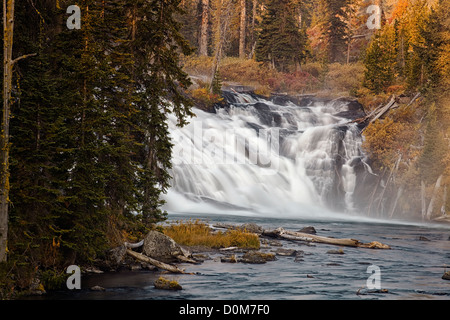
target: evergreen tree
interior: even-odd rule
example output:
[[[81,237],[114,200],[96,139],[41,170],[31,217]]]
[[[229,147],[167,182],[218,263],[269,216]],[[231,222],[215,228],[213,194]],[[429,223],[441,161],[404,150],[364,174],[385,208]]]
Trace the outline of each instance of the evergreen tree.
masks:
[[[443,21],[444,21],[440,15],[442,11],[437,11],[432,9],[430,13],[425,19],[424,23],[419,26],[418,31],[418,36],[419,40],[413,46],[416,64],[411,65],[409,77],[408,81],[411,87],[416,86],[420,86],[424,88],[431,89],[440,87],[445,77],[442,77],[442,71],[446,69],[441,63],[441,57],[446,54],[445,47],[445,35],[441,32],[446,28],[443,28]]]
[[[68,30],[65,26],[65,7],[57,7],[53,2],[40,2],[32,6],[22,1],[17,8],[16,23],[18,30],[16,51],[21,52],[37,52],[37,58],[24,60],[17,69],[14,92],[15,100],[12,123],[11,174],[11,222],[10,251],[16,264],[27,265],[35,273],[35,266],[56,269],[68,264],[87,262],[99,256],[110,244],[123,242],[121,229],[144,231],[151,223],[164,219],[159,195],[169,187],[172,146],[166,121],[169,113],[176,114],[180,126],[185,124],[191,113],[191,103],[182,91],[191,83],[179,66],[179,53],[189,54],[191,50],[180,32],[181,25],[173,19],[179,12],[180,1],[116,0],[112,1],[88,0],[81,5],[82,29]]]
[[[385,27],[385,28],[377,32],[369,44],[368,48],[367,48],[364,62],[366,69],[364,76],[364,85],[375,93],[379,93],[392,84],[395,77],[395,68],[397,53],[397,39],[394,27]]]
[[[313,19],[312,23],[314,28],[318,34],[316,41],[318,46],[318,51],[316,54],[317,60],[324,61],[329,63],[338,62],[344,62],[346,59],[348,36],[348,26],[347,21],[350,10],[349,9],[350,0],[318,0],[315,4],[315,10],[313,14]]]
[[[269,1],[261,25],[261,29],[256,48],[256,60],[268,63],[273,67],[281,71],[289,71],[294,66],[301,64],[304,60],[306,56],[306,34],[304,29],[301,29],[296,16],[296,7],[294,2],[290,0],[283,0],[281,1]]]

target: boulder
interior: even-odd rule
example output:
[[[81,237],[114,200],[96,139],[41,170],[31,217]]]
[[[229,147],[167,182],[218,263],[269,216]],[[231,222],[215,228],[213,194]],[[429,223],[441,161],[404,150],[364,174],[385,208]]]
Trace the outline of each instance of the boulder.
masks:
[[[345,253],[341,247],[340,249],[336,250],[329,250],[328,249],[327,254],[345,254]]]
[[[182,290],[182,287],[177,281],[173,280],[169,280],[162,277],[159,277],[154,283],[154,287],[158,289],[169,290]]]
[[[315,234],[317,233],[314,227],[312,226],[309,226],[305,227],[298,231],[297,232],[305,233],[310,234]]]
[[[442,277],[442,279],[446,280],[450,280],[450,271],[446,271]]]
[[[254,223],[244,223],[246,224],[242,224],[240,227],[241,230],[244,230],[250,233],[261,234],[262,234],[263,230],[264,229],[260,226]]]
[[[174,241],[173,239],[162,233],[157,231],[151,230],[146,236],[144,240],[143,250],[143,254],[159,261],[166,263],[177,262],[180,258],[178,257],[189,257],[191,254]]]
[[[106,258],[103,262],[103,263],[100,267],[108,271],[111,271],[119,269],[127,265],[126,256],[126,249],[125,245],[121,245],[121,246],[116,247],[107,251],[106,254]]]

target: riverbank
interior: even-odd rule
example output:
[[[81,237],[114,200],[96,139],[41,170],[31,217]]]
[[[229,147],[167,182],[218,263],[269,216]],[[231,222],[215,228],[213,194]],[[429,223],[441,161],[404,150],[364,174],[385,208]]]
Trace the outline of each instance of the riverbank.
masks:
[[[254,216],[218,215],[183,215],[169,214],[169,222],[181,219],[200,219],[211,225],[217,224],[240,225],[247,223],[255,223],[265,229],[272,229],[282,226],[295,231],[307,226],[313,226],[319,235],[340,238],[353,237],[365,242],[377,240],[390,246],[391,250],[374,250],[365,248],[341,247],[325,244],[304,243],[280,239],[270,243],[261,242],[260,251],[274,254],[277,259],[260,264],[222,262],[222,258],[234,255],[239,259],[245,252],[240,250],[225,252],[219,249],[191,248],[193,254],[204,254],[204,261],[198,264],[184,263],[176,264],[185,270],[187,274],[170,274],[155,270],[138,269],[132,270],[126,269],[98,274],[91,273],[82,275],[81,290],[50,292],[42,296],[29,298],[36,299],[204,299],[223,299],[227,300],[252,299],[433,299],[450,299],[450,282],[441,278],[449,262],[450,232],[449,226],[423,224],[391,223],[385,221],[373,222],[353,220],[328,220],[309,218],[294,219]],[[381,288],[388,292],[371,292],[366,289],[367,280],[371,273],[367,273],[367,268],[371,265],[377,265],[381,271]],[[153,284],[161,275],[170,280],[176,280],[184,289],[177,291],[157,290]],[[90,290],[94,286],[104,287],[102,291]]]

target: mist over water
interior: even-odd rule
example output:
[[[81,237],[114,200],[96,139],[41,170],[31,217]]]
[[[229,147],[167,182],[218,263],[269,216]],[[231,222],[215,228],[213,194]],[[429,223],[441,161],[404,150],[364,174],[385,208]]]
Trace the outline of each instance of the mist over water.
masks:
[[[249,94],[226,92],[229,106],[217,109],[215,113],[210,113],[194,108],[196,116],[183,128],[176,127],[176,117],[169,117],[169,127],[174,145],[173,154],[172,187],[163,198],[168,202],[163,208],[169,212],[200,213],[220,213],[274,217],[325,217],[354,216],[360,212],[356,191],[364,176],[372,175],[361,148],[362,140],[357,124],[349,124],[349,101],[338,100],[326,101],[314,100],[294,101],[285,98],[280,101],[270,101]]]

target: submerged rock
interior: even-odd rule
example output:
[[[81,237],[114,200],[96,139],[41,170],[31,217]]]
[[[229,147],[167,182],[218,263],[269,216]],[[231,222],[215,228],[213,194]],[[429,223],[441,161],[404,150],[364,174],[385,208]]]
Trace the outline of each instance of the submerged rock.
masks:
[[[329,250],[328,249],[327,254],[345,254],[345,253],[341,247],[340,249],[336,250]]]
[[[268,261],[272,261],[276,260],[275,254],[271,253],[265,253],[258,251],[247,251],[242,257],[239,261],[244,263],[259,264],[265,263]]]
[[[106,290],[105,288],[98,285],[96,285],[92,287],[89,289],[92,291],[106,291]]]
[[[271,251],[273,252],[277,255],[282,256],[296,256],[298,255],[298,251],[294,249],[276,248],[278,249]]]

